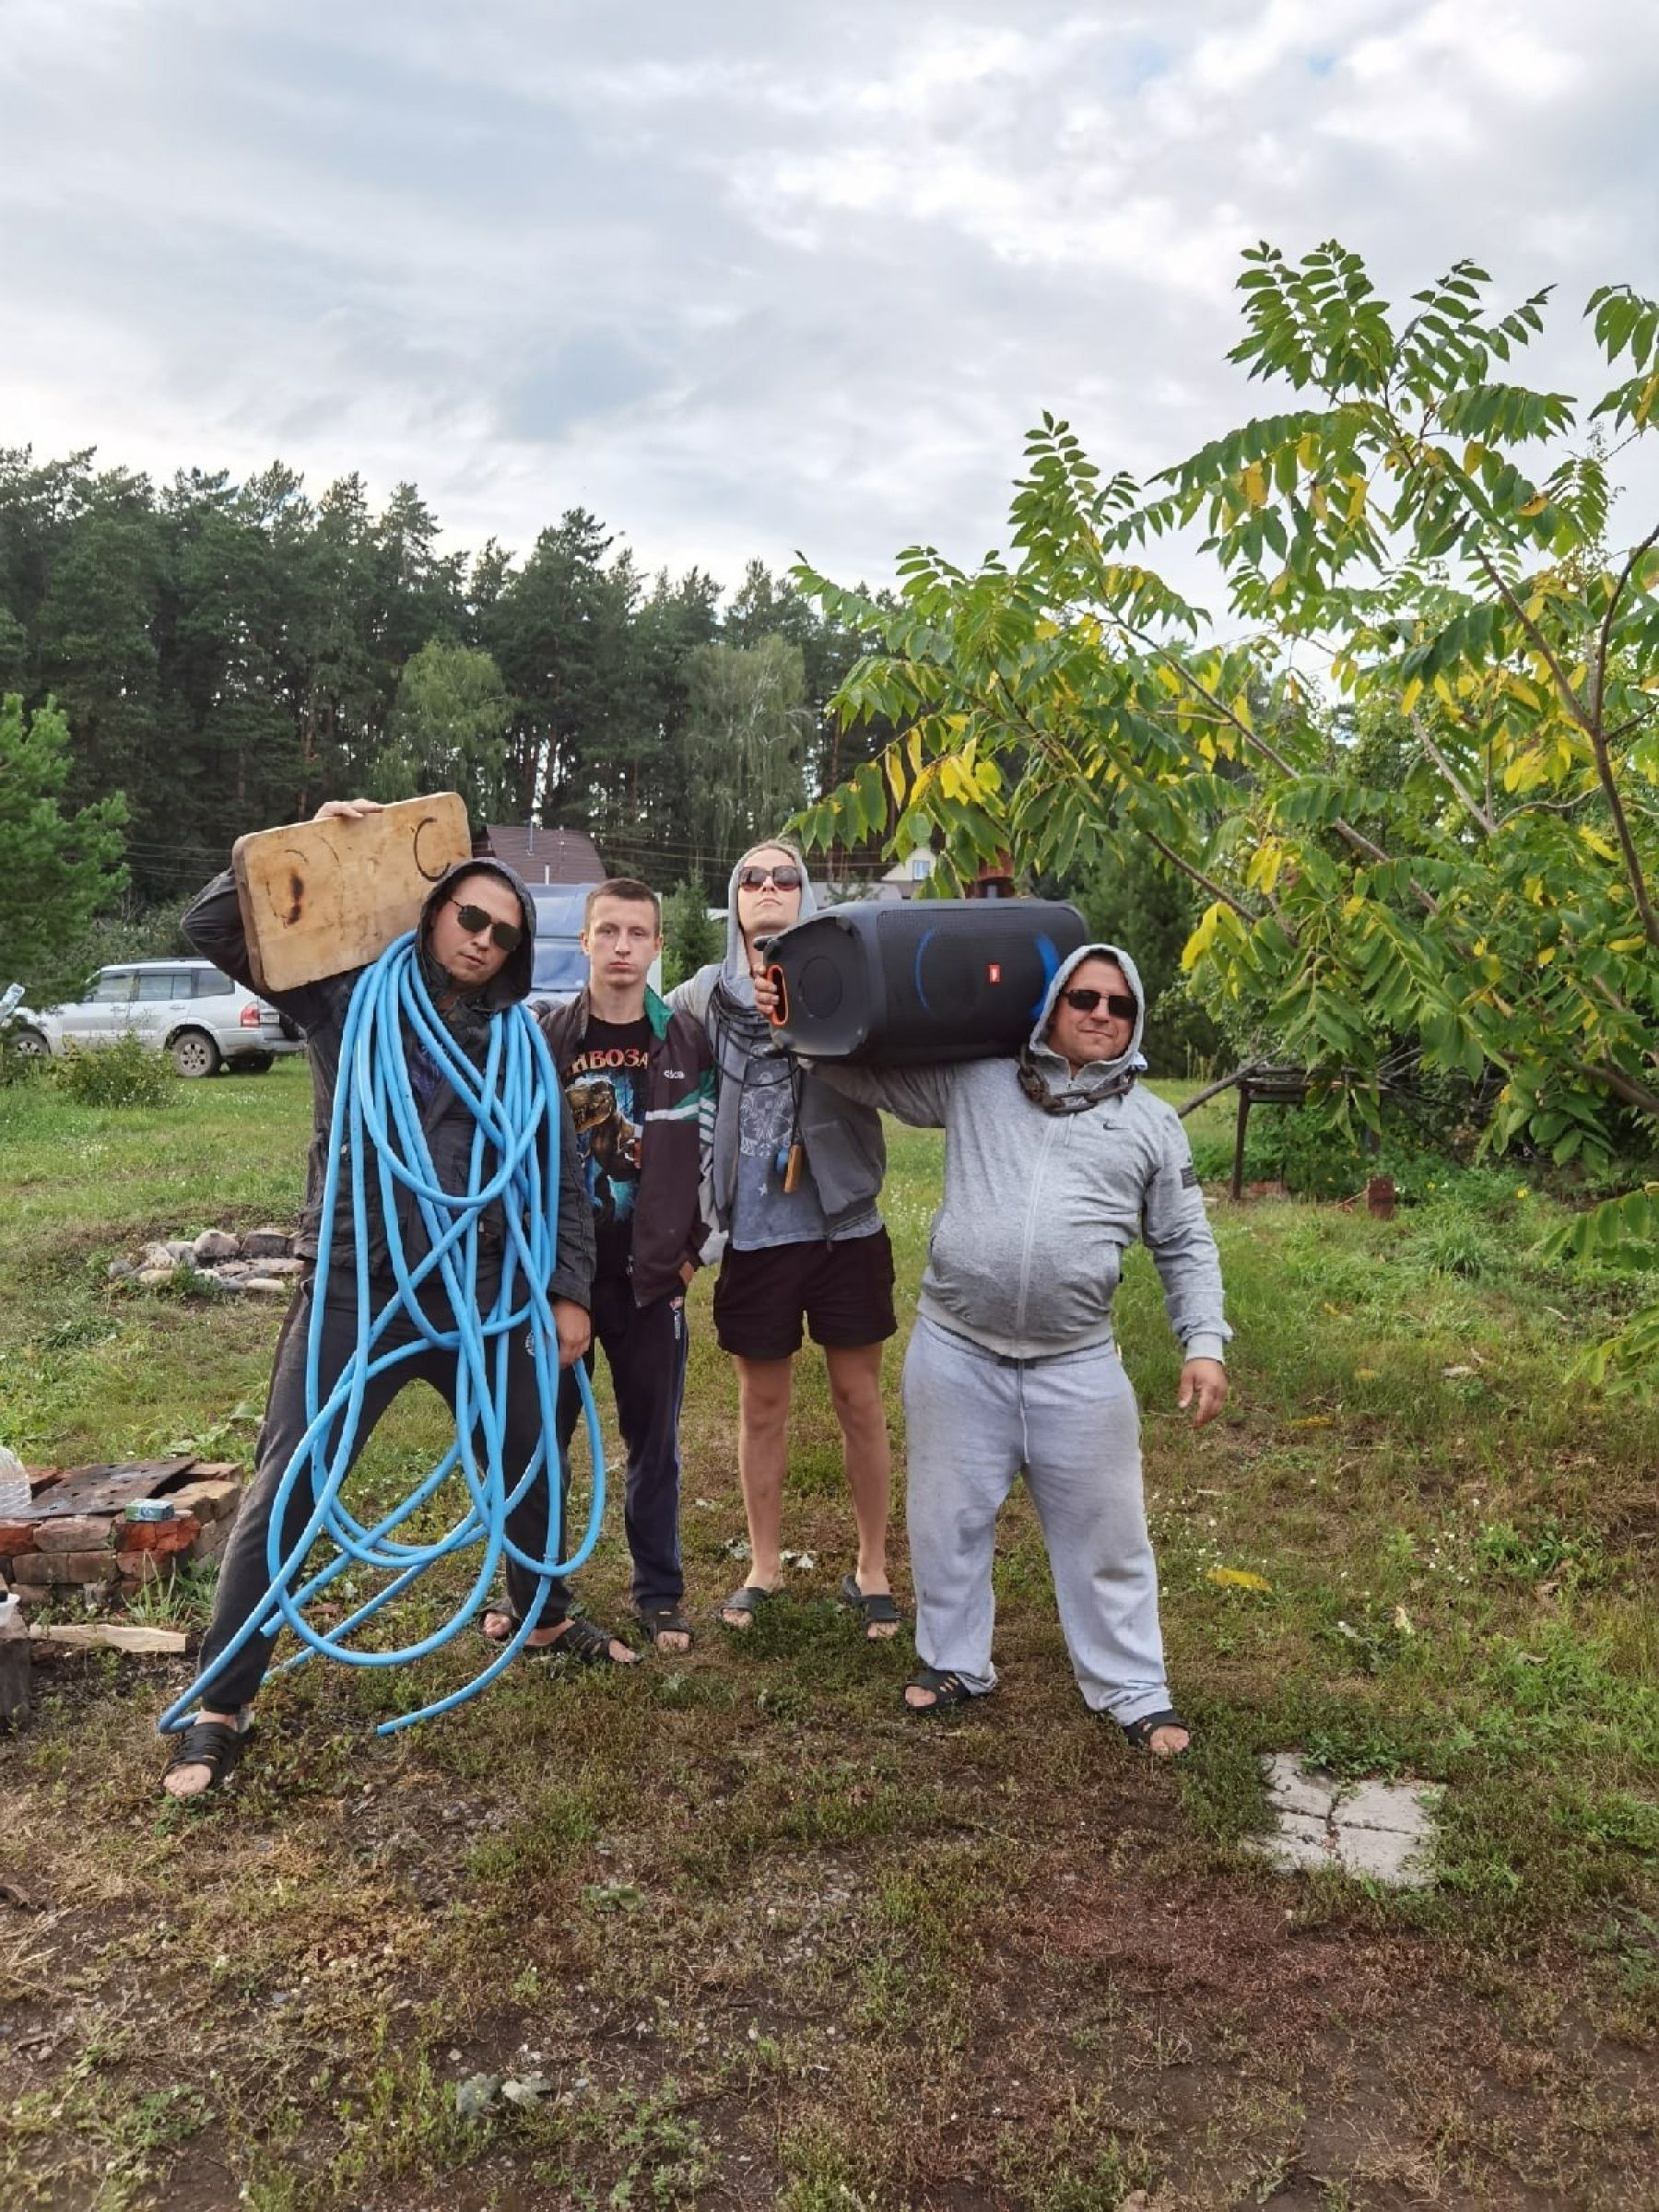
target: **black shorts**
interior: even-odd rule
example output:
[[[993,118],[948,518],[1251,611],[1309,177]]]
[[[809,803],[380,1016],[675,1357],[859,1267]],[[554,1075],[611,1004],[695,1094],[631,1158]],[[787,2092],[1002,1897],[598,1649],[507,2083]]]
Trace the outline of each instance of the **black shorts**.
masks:
[[[713,1313],[717,1341],[727,1354],[756,1360],[785,1359],[802,1347],[804,1319],[814,1342],[825,1347],[856,1347],[886,1341],[898,1330],[893,1303],[894,1263],[888,1234],[884,1227],[874,1233],[835,1241],[796,1242],[758,1250],[726,1249],[713,1291]]]

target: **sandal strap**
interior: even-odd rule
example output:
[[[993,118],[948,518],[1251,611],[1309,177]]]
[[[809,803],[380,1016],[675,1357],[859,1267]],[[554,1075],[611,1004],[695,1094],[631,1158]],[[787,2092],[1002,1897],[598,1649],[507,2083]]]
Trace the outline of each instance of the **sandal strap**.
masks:
[[[660,1606],[640,1609],[638,1616],[641,1625],[653,1641],[663,1633],[678,1634],[689,1637],[692,1633],[691,1626],[677,1605],[665,1605]]]
[[[615,1660],[610,1651],[612,1635],[584,1616],[571,1615],[562,1635],[543,1649],[551,1656],[565,1654],[584,1665],[624,1665],[628,1662]]]
[[[1133,1747],[1142,1749],[1149,1747],[1152,1736],[1161,1728],[1177,1728],[1192,1737],[1193,1732],[1190,1724],[1173,1710],[1167,1709],[1159,1712],[1141,1716],[1130,1723],[1120,1724],[1124,1735]]]
[[[163,1773],[189,1765],[203,1765],[209,1769],[208,1791],[218,1788],[228,1779],[255,1732],[253,1724],[240,1728],[230,1724],[198,1719],[189,1724],[176,1737]]]
[[[720,1610],[753,1615],[777,1594],[759,1585],[745,1584],[725,1599]]]

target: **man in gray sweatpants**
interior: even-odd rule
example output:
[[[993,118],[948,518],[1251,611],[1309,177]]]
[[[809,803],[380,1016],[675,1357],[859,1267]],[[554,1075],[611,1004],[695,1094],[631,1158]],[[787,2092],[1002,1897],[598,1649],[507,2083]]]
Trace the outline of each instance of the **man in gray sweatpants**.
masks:
[[[1191,1735],[1170,1703],[1159,1620],[1156,1570],[1143,1503],[1136,1399],[1112,1341],[1111,1310],[1124,1250],[1140,1236],[1154,1255],[1171,1323],[1186,1351],[1177,1402],[1202,1425],[1220,1411],[1228,1391],[1219,1262],[1184,1134],[1173,1110],[1135,1081],[1145,1001],[1134,961],[1118,947],[1091,945],[1058,970],[1020,1057],[884,1072],[815,1062],[814,1072],[833,1087],[915,1125],[946,1127],[945,1183],[903,1376],[908,1443],[907,1519],[916,1594],[916,1645],[923,1665],[904,1695],[913,1712],[942,1712],[994,1688],[992,1573],[996,1515],[1022,1467],[1043,1528],[1067,1650],[1087,1705],[1112,1716],[1133,1746],[1170,1758],[1185,1749]]]

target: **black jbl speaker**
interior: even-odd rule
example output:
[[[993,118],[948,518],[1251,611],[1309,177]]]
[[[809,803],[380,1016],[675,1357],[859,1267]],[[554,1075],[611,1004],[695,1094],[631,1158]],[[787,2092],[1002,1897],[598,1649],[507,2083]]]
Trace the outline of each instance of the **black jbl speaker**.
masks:
[[[817,1056],[893,1065],[989,1057],[1016,1052],[1028,1040],[1055,972],[1066,957],[1088,941],[1082,916],[1069,904],[1029,900],[856,902],[820,912],[772,939],[767,956],[782,1001],[777,1026],[788,1043]]]

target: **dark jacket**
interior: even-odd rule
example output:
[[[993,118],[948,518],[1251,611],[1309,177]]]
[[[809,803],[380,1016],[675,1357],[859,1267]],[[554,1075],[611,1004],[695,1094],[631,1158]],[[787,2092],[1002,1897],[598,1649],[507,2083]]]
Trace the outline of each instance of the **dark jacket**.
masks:
[[[253,982],[233,875],[228,869],[214,879],[187,909],[181,924],[187,939],[201,955],[288,1015],[306,1034],[313,1087],[313,1124],[297,1253],[314,1260],[340,1053],[348,1004],[362,970],[358,967],[289,990],[273,991]],[[444,1019],[467,1058],[482,1067],[488,1042],[488,1021],[526,998],[532,972],[535,917],[533,903],[515,874],[496,861],[458,862],[435,883],[423,906],[418,938],[424,947],[429,919],[457,877],[485,871],[513,890],[524,917],[522,941],[484,990],[458,1003]],[[578,1171],[573,1127],[561,1094],[557,1264],[547,1295],[589,1305],[594,1250],[591,1208]],[[467,1189],[476,1121],[441,1077],[420,1115],[438,1182],[447,1191]],[[370,1267],[379,1277],[390,1270],[377,1163],[372,1158],[363,1163]],[[349,1277],[354,1265],[348,1166],[343,1161],[330,1272],[335,1283]],[[480,1223],[479,1288],[482,1293],[496,1279],[506,1230],[500,1204],[488,1210]],[[404,1253],[412,1264],[426,1251],[427,1241],[415,1198],[400,1182],[394,1187]]]
[[[640,1182],[633,1215],[630,1270],[635,1302],[642,1307],[683,1289],[682,1265],[698,1265],[712,1225],[707,1187],[712,1139],[715,1088],[711,1047],[701,1023],[670,1006],[648,988],[645,1007],[653,1030],[646,1078]],[[554,1061],[561,1068],[581,1052],[592,1012],[586,989],[569,1004],[534,1008]]]

